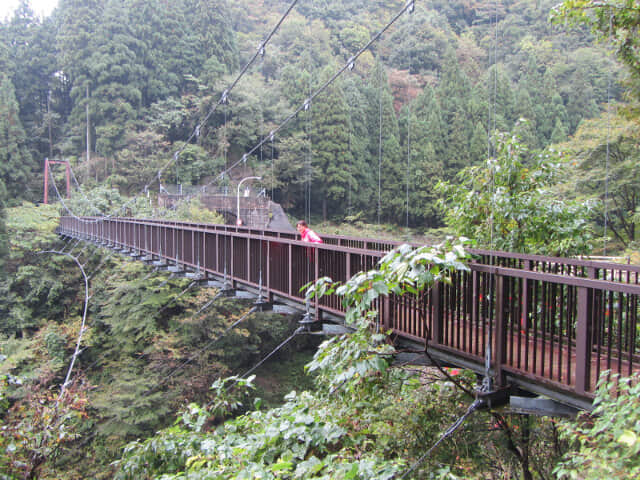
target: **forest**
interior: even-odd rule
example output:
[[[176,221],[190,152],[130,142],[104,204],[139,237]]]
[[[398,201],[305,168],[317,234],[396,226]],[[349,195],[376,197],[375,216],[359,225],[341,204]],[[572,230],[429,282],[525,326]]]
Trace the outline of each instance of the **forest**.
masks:
[[[243,478],[384,479],[565,479],[638,478],[640,474],[640,380],[603,377],[592,411],[570,420],[471,409],[474,373],[463,369],[426,369],[391,363],[394,347],[371,327],[371,306],[377,297],[406,288],[410,277],[422,291],[464,269],[466,243],[448,243],[393,255],[375,269],[373,283],[355,277],[341,287],[318,285],[316,295],[335,287],[348,307],[354,334],[325,341],[298,337],[251,376],[241,377],[296,328],[295,316],[252,311],[250,302],[217,296],[215,288],[191,289],[188,280],[92,246],[58,238],[54,231],[61,215],[117,215],[180,218],[218,223],[224,220],[194,200],[168,212],[153,203],[161,188],[232,187],[248,175],[261,176],[261,189],[292,218],[304,218],[321,232],[443,239],[448,235],[472,238],[474,245],[521,253],[608,256],[639,264],[640,182],[640,115],[639,6],[632,0],[607,0],[595,6],[584,0],[415,1],[315,0],[61,0],[51,15],[40,19],[24,0],[12,16],[0,20],[0,429],[0,478],[239,479]],[[62,204],[43,205],[44,159],[69,161],[73,171],[73,196]],[[54,168],[53,178],[61,196],[65,170]],[[460,431],[440,438],[460,417]],[[415,259],[436,258],[438,268]],[[265,39],[280,19],[282,23],[265,45]]]

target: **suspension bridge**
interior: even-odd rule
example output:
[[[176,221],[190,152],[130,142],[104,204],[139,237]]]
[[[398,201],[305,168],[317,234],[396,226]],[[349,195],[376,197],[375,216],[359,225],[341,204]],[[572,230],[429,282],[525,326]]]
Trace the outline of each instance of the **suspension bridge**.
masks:
[[[420,295],[389,296],[375,303],[379,320],[397,344],[408,344],[439,362],[470,369],[492,380],[490,392],[498,402],[518,395],[541,396],[572,408],[590,409],[600,375],[606,371],[625,376],[640,371],[640,304],[640,266],[471,249],[470,271],[457,273],[450,284],[440,283]],[[80,217],[68,209],[48,170],[57,195],[69,215],[62,217],[58,231],[61,236],[94,242],[139,259],[217,285],[223,292],[244,291],[254,294],[262,309],[278,303],[295,306],[314,320],[313,325],[343,322],[345,312],[339,298],[332,295],[308,301],[300,287],[325,276],[344,283],[354,274],[374,268],[379,260],[400,243],[381,240],[324,235],[324,245],[303,243],[294,232],[242,226],[216,225],[154,219],[123,218],[118,216]],[[409,0],[397,14],[332,76],[254,146],[215,178],[222,179],[236,166],[246,164],[247,158],[268,145],[273,156],[275,137],[302,112],[310,111],[313,101],[345,71],[351,71],[359,57],[404,14],[414,12],[414,0]],[[298,1],[294,0],[253,56],[183,145],[193,141],[218,107],[226,109],[230,93],[256,59],[265,56],[265,47]],[[141,195],[147,194],[155,181],[162,191],[161,176],[181,154],[183,146],[144,188]],[[307,180],[305,206],[308,215],[310,184]],[[535,410],[535,403],[520,404]],[[408,144],[407,163],[411,159]]]
[[[626,376],[640,370],[640,266],[480,250],[471,250],[470,271],[455,274],[452,284],[438,284],[421,295],[390,296],[376,304],[380,321],[398,342],[406,342],[428,350],[431,356],[446,364],[467,368],[493,377],[495,391],[517,389],[544,396],[575,408],[590,409],[599,375],[606,370]],[[324,236],[324,245],[304,243],[292,232],[152,219],[80,217],[62,217],[58,231],[60,235],[99,243],[136,258],[184,272],[199,280],[217,282],[222,289],[250,291],[266,304],[283,303],[305,309],[305,297],[300,287],[325,275],[343,283],[356,273],[373,268],[383,255],[400,244],[394,242],[337,236]],[[342,321],[345,312],[338,297],[333,295],[313,300],[310,306],[315,321]]]

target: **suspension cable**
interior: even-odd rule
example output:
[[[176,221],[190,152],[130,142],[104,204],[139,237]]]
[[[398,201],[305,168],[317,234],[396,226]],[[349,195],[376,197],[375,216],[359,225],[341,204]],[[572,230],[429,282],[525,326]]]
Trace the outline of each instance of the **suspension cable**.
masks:
[[[312,111],[310,102],[308,102],[305,107],[307,113],[305,118],[306,122],[307,150],[307,155],[305,169],[306,182],[305,183],[305,219],[310,225],[311,221],[311,188],[312,166],[312,152],[311,129],[311,119]],[[311,61],[309,57],[308,61],[309,63],[309,76],[308,83],[309,95],[312,91],[311,78]]]
[[[605,190],[604,213],[603,249],[603,255],[607,256],[607,242],[608,212],[609,183],[610,149],[611,125],[611,65],[609,65],[607,83],[607,130],[605,170]],[[611,50],[612,22],[613,13],[610,13],[609,20],[608,46]]]
[[[231,389],[237,385],[241,379],[245,378],[258,368],[282,348],[287,344],[300,333],[304,331],[304,326],[297,328],[291,335],[277,346],[267,355],[255,365],[238,378],[226,389],[227,391]],[[208,408],[214,403],[215,399],[208,403],[205,407]]]
[[[403,480],[404,479],[424,462],[439,445],[447,438],[451,435],[465,422],[468,417],[485,403],[481,400],[477,399],[470,404],[465,413],[456,420],[441,436],[432,447],[427,450],[410,468],[403,473],[399,480]]]
[[[188,292],[191,288],[197,284],[197,282],[196,281],[192,281],[185,289],[176,296],[167,302],[158,312],[158,314],[162,313],[164,311],[169,308],[172,304],[178,300]],[[170,279],[167,279],[167,283],[168,281]]]
[[[489,85],[490,98],[489,107],[488,158],[488,166],[490,174],[490,210],[488,219],[490,226],[490,255],[489,264],[493,265],[494,251],[495,224],[494,211],[495,183],[495,172],[497,157],[495,131],[497,127],[496,113],[498,64],[497,60],[498,50],[498,9],[497,2],[494,2],[494,13],[493,60],[493,85]],[[490,374],[492,359],[493,336],[494,322],[494,310],[499,307],[495,304],[497,297],[494,293],[495,283],[495,276],[492,269],[489,274],[488,294],[483,297],[488,304],[488,311],[489,319],[487,343],[485,347],[485,372],[482,387],[483,391],[490,391],[492,388],[492,380]],[[493,95],[490,94],[493,88]]]
[[[159,170],[157,179],[159,178],[163,171],[171,165],[184,150],[186,147],[207,122],[221,104],[227,103],[229,93],[233,90],[244,75],[259,56],[262,57],[264,54],[266,46],[293,9],[299,0],[293,0],[278,22],[267,36],[265,40],[260,43],[257,50],[251,58],[245,65],[232,83],[225,89],[217,103],[213,106],[205,116],[202,121],[198,124],[184,144],[174,155],[172,159]],[[150,183],[147,187],[151,185]]]
[[[363,47],[355,54],[349,58],[345,64],[341,67],[323,84],[308,98],[300,105],[262,140],[244,154],[243,158],[254,154],[260,147],[260,146],[268,141],[272,141],[273,136],[282,130],[303,110],[319,95],[323,92],[346,70],[352,68],[358,58],[366,51],[406,12],[414,8],[414,0],[409,0],[405,6],[376,34],[370,38],[367,44]],[[231,165],[210,182],[202,187],[201,191],[209,185],[218,180],[243,161],[242,157]]]
[[[406,194],[406,220],[407,240],[409,240],[409,215],[410,193],[410,181],[411,159],[411,97],[410,93],[411,83],[411,69],[413,58],[412,50],[409,51],[409,60],[406,99],[407,105],[407,149]],[[408,22],[408,26],[409,34],[413,33],[412,32],[413,21],[412,23],[411,17]],[[409,13],[414,13],[411,9]]]
[[[382,160],[382,121],[383,117],[382,112],[382,64],[380,60],[379,64],[380,68],[378,77],[378,86],[379,112],[379,131],[378,154],[378,188],[377,223],[379,229],[381,220],[381,182]]]
[[[60,391],[55,404],[55,410],[57,411],[58,406],[65,392],[66,388],[69,384],[72,372],[75,362],[81,351],[80,347],[85,328],[87,316],[89,297],[89,281],[83,266],[80,262],[77,257],[73,256],[68,253],[52,250],[39,252],[36,254],[53,254],[66,256],[72,259],[78,267],[83,275],[85,287],[85,295],[82,319],[75,347],[64,382],[61,386]]]
[[[260,44],[257,50],[251,58],[245,65],[232,83],[226,88],[217,102],[204,117],[202,121],[197,125],[182,146],[174,153],[172,158],[162,166],[154,176],[145,186],[142,192],[128,200],[120,207],[120,211],[124,211],[138,196],[145,192],[157,181],[161,188],[161,176],[163,172],[173,164],[196,136],[199,136],[200,131],[221,104],[225,103],[230,92],[234,89],[256,59],[264,54],[265,48],[285,20],[289,15],[299,0],[293,0],[285,12],[274,27],[267,36]],[[90,222],[86,219],[81,218],[76,215],[63,203],[64,206],[69,215],[80,221]],[[103,215],[107,218],[115,215]],[[61,198],[58,191],[58,198]]]
[[[95,212],[102,216],[104,214],[86,195],[76,177],[70,162],[67,161],[72,178],[79,191],[84,199]]]
[[[163,385],[176,374],[213,345],[224,338],[227,334],[245,320],[253,313],[257,310],[257,307],[252,307],[249,311],[244,314],[231,325],[226,328],[221,334],[207,343],[182,363],[176,367],[167,375],[161,380],[158,383],[154,388],[157,388]],[[189,318],[194,318],[203,311],[214,303],[219,298],[223,295],[223,292],[219,292],[216,296]],[[145,393],[149,393],[153,390],[150,390]]]

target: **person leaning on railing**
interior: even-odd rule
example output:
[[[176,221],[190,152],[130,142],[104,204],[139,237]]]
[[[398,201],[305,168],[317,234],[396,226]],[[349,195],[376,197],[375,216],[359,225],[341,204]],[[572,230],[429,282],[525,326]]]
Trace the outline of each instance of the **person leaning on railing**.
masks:
[[[312,243],[323,243],[323,241],[314,231],[309,228],[305,220],[299,220],[296,227],[302,238],[302,241]]]

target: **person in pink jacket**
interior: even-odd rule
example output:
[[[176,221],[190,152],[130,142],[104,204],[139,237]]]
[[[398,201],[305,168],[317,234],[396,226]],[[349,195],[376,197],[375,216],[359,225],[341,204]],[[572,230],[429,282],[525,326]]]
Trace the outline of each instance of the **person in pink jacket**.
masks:
[[[302,241],[306,242],[315,243],[323,243],[322,239],[312,230],[308,226],[304,220],[299,220],[296,227],[302,238]]]

